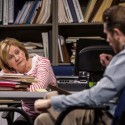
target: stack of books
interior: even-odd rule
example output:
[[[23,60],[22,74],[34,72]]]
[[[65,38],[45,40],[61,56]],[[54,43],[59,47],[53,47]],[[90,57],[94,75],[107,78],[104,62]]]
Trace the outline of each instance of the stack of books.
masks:
[[[30,86],[32,82],[36,82],[38,81],[34,80],[34,77],[22,74],[0,74],[0,90],[4,91],[4,90],[8,91],[7,90],[11,91],[10,90],[16,91],[16,90],[20,91],[18,90],[25,91],[26,91],[29,86]]]

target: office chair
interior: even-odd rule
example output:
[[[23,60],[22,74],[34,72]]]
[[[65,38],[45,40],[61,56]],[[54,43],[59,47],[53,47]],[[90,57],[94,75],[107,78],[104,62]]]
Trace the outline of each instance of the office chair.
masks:
[[[119,101],[115,110],[114,117],[112,125],[123,125],[124,122],[125,124],[125,88],[124,88],[121,93]]]
[[[12,111],[5,111],[3,110],[4,111],[1,116],[2,118],[7,120],[7,124],[10,125],[13,123],[14,117],[14,110]],[[10,103],[8,102],[9,103],[5,103],[9,106],[6,108],[11,107],[9,108],[14,107],[16,108],[17,107],[21,107],[21,102],[19,101],[14,101]],[[4,108],[0,108],[1,112],[2,110]]]
[[[79,75],[81,75],[80,73],[85,71],[89,73],[90,75],[90,77],[91,81],[96,82],[101,78],[104,72],[105,68],[105,67],[102,66],[100,62],[99,56],[102,52],[103,53],[114,55],[114,52],[110,46],[106,45],[93,45],[95,46],[91,46],[83,48],[79,53],[78,66]]]
[[[61,65],[59,66],[52,66],[53,71],[56,77],[57,76],[72,76],[73,74],[74,66],[70,65],[66,66],[65,65]]]
[[[95,119],[93,125],[96,125],[96,123],[98,120],[98,118],[99,114],[98,114],[100,110],[108,110],[109,108],[109,106],[104,105],[106,106],[89,106],[85,105],[87,106],[72,106],[68,108],[64,111],[60,113],[60,114],[57,118],[55,122],[55,125],[61,125],[66,116],[72,111],[78,109],[82,109],[87,110],[94,109],[96,113],[95,115]]]
[[[124,88],[121,93],[118,104],[117,104],[113,118],[112,123],[111,125],[123,125],[125,122],[125,88]],[[55,125],[61,125],[61,124],[68,113],[69,113],[74,110],[79,109],[87,109],[102,110],[109,110],[109,106],[108,105],[105,105],[101,106],[73,106],[66,109],[65,111],[61,112],[56,121]],[[96,125],[96,120],[94,121],[94,125]],[[97,114],[97,117],[96,118],[99,116]]]
[[[84,72],[88,72],[90,74],[89,76],[88,83],[91,79],[93,82],[97,82],[102,76],[105,69],[105,67],[103,67],[100,63],[99,55],[102,53],[106,53],[109,54],[114,55],[114,53],[111,47],[107,45],[92,45],[94,46],[89,46],[84,48],[79,52],[78,56],[79,56],[76,61],[77,67],[74,68],[79,72],[79,77],[82,78],[82,74],[84,74]],[[69,108],[65,111],[61,113],[56,122],[56,125],[61,125],[60,123],[62,122],[65,116],[65,114],[67,114],[71,111],[75,109],[93,109],[97,111],[99,111],[101,109],[109,109],[109,107],[107,106],[82,106],[84,107],[80,106],[74,106]],[[97,119],[93,122],[95,122],[95,125]]]
[[[9,106],[7,107],[1,107],[0,109],[1,113],[3,111],[2,115],[1,116],[2,118],[7,120],[7,125],[12,125],[14,121],[14,113],[16,112],[24,116],[28,122],[28,125],[33,125],[33,122],[29,115],[24,111],[18,107],[21,107],[21,102],[19,101],[14,101],[12,102],[4,103],[2,104],[1,102],[1,105],[5,105],[5,104]]]

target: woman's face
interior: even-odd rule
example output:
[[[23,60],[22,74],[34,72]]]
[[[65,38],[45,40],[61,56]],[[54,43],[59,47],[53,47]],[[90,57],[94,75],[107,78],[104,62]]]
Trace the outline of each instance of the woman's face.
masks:
[[[20,72],[21,71],[26,68],[26,64],[27,62],[26,57],[24,51],[23,51],[19,48],[16,46],[11,45],[8,53],[9,53],[7,58],[7,62],[10,68],[14,68],[16,70]]]

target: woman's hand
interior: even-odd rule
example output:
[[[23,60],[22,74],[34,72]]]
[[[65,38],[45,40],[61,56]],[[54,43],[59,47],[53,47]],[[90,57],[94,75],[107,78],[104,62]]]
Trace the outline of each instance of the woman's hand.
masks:
[[[108,65],[113,57],[113,56],[109,54],[105,54],[103,53],[99,55],[100,59],[100,63],[105,67]]]
[[[34,104],[34,108],[37,113],[40,113],[45,110],[51,107],[51,100],[49,99],[40,99],[36,100]]]

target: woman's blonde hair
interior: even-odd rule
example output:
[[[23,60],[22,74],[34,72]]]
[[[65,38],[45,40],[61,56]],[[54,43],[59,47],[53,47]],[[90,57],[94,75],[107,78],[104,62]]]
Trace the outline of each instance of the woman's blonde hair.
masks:
[[[29,55],[25,47],[21,42],[14,38],[7,38],[3,40],[0,42],[0,65],[2,69],[11,70],[11,66],[10,68],[7,62],[7,59],[9,51],[11,45],[15,46],[21,49],[25,54],[27,61],[29,59]]]

